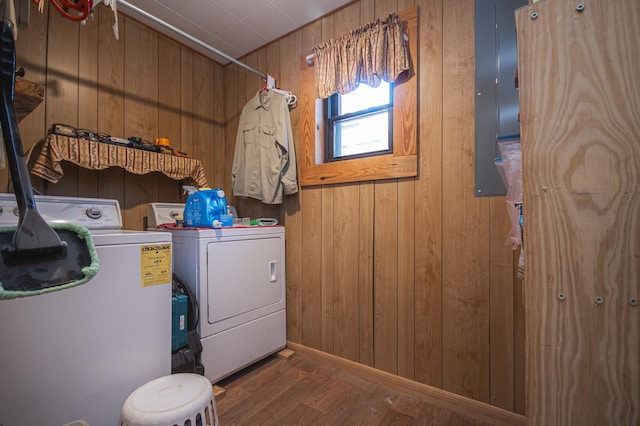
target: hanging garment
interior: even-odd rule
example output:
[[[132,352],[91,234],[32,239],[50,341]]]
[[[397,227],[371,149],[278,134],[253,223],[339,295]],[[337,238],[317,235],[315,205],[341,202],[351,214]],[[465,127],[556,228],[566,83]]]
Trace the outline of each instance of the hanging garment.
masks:
[[[282,202],[283,194],[289,195],[298,192],[298,187],[295,148],[287,101],[283,95],[272,90],[262,90],[255,95],[243,108],[240,116],[232,169],[232,189],[235,196],[248,197],[258,199],[267,204],[278,204]]]

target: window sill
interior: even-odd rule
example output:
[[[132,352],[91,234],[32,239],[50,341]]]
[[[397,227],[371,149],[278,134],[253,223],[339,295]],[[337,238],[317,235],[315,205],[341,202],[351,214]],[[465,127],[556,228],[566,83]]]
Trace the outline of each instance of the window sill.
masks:
[[[319,164],[309,168],[304,168],[300,170],[300,186],[306,186],[345,183],[349,183],[372,180],[396,178],[417,176],[417,155],[395,156],[389,153],[389,155]]]

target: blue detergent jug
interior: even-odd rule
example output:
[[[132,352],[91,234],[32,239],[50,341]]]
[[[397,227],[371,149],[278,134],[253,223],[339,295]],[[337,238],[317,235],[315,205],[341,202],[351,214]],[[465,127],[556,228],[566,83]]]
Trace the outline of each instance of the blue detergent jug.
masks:
[[[215,189],[199,190],[190,193],[185,204],[184,217],[184,224],[188,227],[197,227],[220,228],[224,226],[232,226],[232,218],[227,213],[227,203],[224,191],[220,188]]]

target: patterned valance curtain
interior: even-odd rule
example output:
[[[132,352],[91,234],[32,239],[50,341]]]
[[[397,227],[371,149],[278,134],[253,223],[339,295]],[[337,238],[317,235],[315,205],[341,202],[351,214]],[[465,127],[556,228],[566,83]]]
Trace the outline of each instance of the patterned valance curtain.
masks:
[[[335,93],[346,94],[356,89],[361,82],[374,87],[379,86],[381,80],[393,83],[402,73],[410,68],[409,52],[404,34],[402,23],[396,13],[392,13],[384,20],[379,20],[352,31],[337,40],[331,39],[314,46],[313,50],[317,98],[324,99]]]

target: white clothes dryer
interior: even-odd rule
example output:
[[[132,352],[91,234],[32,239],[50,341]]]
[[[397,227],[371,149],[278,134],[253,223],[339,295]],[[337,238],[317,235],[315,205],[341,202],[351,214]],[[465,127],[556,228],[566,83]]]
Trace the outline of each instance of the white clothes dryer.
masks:
[[[201,356],[205,376],[212,382],[216,382],[286,347],[285,227],[281,226],[265,227],[252,226],[215,229],[164,229],[172,234],[173,250],[173,269],[177,276],[186,283],[195,294],[199,304],[199,316],[198,331],[203,349]],[[179,209],[175,204],[153,204],[149,204],[149,224],[175,223],[169,215]]]
[[[84,285],[50,293],[18,299],[0,301],[0,425],[60,425],[82,420],[93,426],[110,426],[118,424],[122,406],[130,393],[148,381],[171,373],[171,235],[160,232],[132,231],[121,230],[122,222],[118,200],[36,196],[37,208],[47,222],[68,222],[82,225],[90,230],[98,256],[99,268],[97,275]],[[17,225],[15,195],[0,193],[0,227]]]

